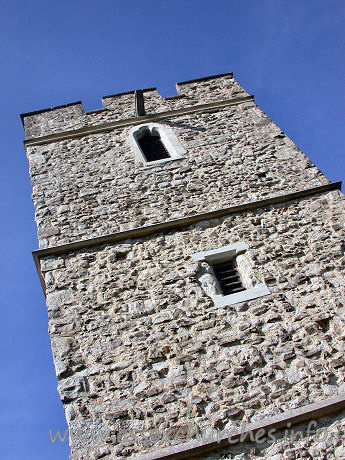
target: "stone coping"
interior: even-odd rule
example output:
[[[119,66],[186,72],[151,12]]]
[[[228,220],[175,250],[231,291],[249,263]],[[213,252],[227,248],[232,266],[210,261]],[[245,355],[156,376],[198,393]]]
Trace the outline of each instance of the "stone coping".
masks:
[[[101,245],[114,243],[128,239],[139,238],[164,231],[187,227],[202,221],[224,217],[236,213],[253,210],[260,208],[283,203],[297,199],[301,199],[318,194],[336,190],[341,190],[341,181],[295,192],[268,198],[257,201],[244,203],[239,205],[207,212],[182,218],[123,231],[83,240],[79,240],[69,243],[57,246],[36,250],[32,252],[34,260],[40,279],[43,290],[46,291],[43,277],[41,272],[40,259],[46,256],[64,254],[73,251],[81,250]]]
[[[67,104],[56,106],[49,108],[39,110],[20,114],[20,117],[23,125],[24,127],[24,118],[30,116],[36,115],[38,114],[47,112],[52,111],[58,109],[66,108],[75,105],[81,105],[82,103],[80,100],[79,101],[73,102]]]
[[[185,81],[176,83],[176,85],[181,85],[193,83],[195,82],[206,81],[213,79],[220,78],[226,76],[233,76],[233,72],[228,72],[230,73],[225,73],[212,75],[208,76],[202,77],[195,79]]]

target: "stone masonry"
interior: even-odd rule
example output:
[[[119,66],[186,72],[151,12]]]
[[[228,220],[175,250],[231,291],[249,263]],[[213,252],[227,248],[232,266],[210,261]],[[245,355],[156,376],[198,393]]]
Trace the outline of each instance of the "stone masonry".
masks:
[[[163,99],[154,88],[143,90],[146,115],[135,116],[134,92],[103,97],[103,109],[85,113],[80,103],[22,115],[26,136],[25,144],[32,183],[39,243],[35,258],[47,299],[49,327],[59,390],[70,431],[71,460],[135,458],[190,441],[208,430],[226,430],[345,394],[345,337],[345,197],[277,127],[229,73],[177,84],[178,95]],[[244,272],[267,285],[270,295],[217,308],[201,283],[202,264],[194,261],[191,255],[240,242],[246,243]],[[319,431],[324,426],[329,435],[324,441],[315,435],[292,441],[282,433],[271,443],[242,443],[198,456],[202,458],[246,459],[345,458],[345,419],[341,412],[320,419]],[[153,122],[170,127],[187,152],[181,158],[159,164],[137,163],[127,137],[132,126]]]

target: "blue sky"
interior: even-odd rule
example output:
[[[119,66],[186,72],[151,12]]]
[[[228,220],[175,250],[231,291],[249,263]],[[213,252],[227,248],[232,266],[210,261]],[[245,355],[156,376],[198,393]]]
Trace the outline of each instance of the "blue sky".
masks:
[[[14,0],[0,3],[1,25],[0,31],[1,133],[1,229],[0,248],[2,260],[0,267],[1,292],[0,459],[68,459],[68,441],[51,443],[48,429],[64,431],[66,427],[62,406],[58,396],[48,334],[45,301],[30,252],[38,246],[27,163],[22,142],[24,135],[19,117],[21,113],[82,100],[85,110],[101,108],[101,96],[155,85],[163,96],[175,95],[175,82],[231,71],[248,92],[255,95],[256,102],[332,181],[345,180],[344,141],[344,35],[343,30],[345,6],[344,1],[294,0],[70,0]]]

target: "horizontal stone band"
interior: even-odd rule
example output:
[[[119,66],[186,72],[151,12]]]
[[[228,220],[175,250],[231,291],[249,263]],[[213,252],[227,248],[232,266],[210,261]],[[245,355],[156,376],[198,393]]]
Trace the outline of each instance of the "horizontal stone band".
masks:
[[[149,235],[163,231],[186,227],[202,221],[224,217],[235,213],[248,211],[272,205],[280,204],[285,202],[335,190],[341,190],[341,182],[336,182],[292,193],[277,196],[257,201],[244,203],[239,205],[190,216],[179,219],[173,220],[132,229],[107,235],[73,242],[48,248],[33,251],[33,256],[40,279],[43,290],[45,291],[45,285],[40,266],[40,260],[42,257],[67,253],[71,251],[75,251],[106,244],[118,242],[127,239],[143,237]]]
[[[221,108],[228,106],[236,105],[254,100],[254,96],[244,96],[246,97],[235,98],[187,107],[163,112],[159,112],[152,114],[147,114],[143,116],[120,120],[93,126],[86,127],[47,135],[35,138],[31,138],[24,141],[24,147],[44,144],[68,139],[86,136],[92,134],[100,133],[123,127],[136,125],[155,120],[167,118],[207,110]]]
[[[277,430],[290,426],[319,418],[345,409],[345,394],[341,394],[336,397],[297,408],[260,421],[260,422],[248,424],[244,431],[240,428],[234,428],[231,432],[231,442],[229,442],[229,433],[221,436],[216,440],[210,442],[194,441],[183,443],[154,452],[135,457],[135,460],[183,459],[189,458],[227,447],[247,434],[252,433],[254,434],[261,430],[262,435],[273,429]]]

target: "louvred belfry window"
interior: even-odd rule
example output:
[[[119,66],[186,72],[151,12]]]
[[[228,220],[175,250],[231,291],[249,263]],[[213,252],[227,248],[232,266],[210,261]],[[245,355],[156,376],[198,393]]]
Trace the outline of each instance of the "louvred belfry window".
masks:
[[[243,284],[239,273],[233,260],[229,260],[229,261],[213,264],[212,267],[216,278],[222,291],[223,295],[228,295],[246,290]]]
[[[248,248],[247,244],[243,242],[235,243],[201,252],[192,254],[193,261],[197,262],[198,279],[207,296],[211,298],[216,306],[223,307],[232,305],[261,297],[271,293],[264,282],[259,282],[251,269],[252,262],[246,252]]]
[[[140,137],[137,141],[147,162],[155,161],[170,158],[170,156],[161,139],[159,133],[152,133],[151,134],[149,130],[145,130],[144,134]]]

